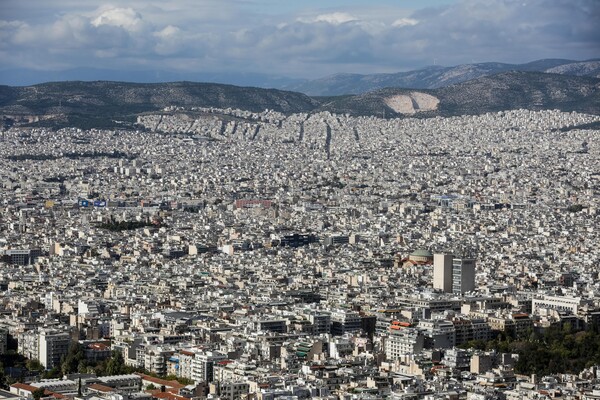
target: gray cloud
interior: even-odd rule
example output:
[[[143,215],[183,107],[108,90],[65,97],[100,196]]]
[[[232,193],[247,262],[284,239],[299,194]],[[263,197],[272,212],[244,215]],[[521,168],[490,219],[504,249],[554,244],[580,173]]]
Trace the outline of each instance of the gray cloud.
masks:
[[[196,71],[246,71],[308,77],[316,77],[335,72],[372,72],[404,70],[434,63],[451,65],[476,61],[524,62],[540,58],[565,58],[584,59],[599,57],[600,3],[596,0],[463,0],[449,6],[417,10],[411,13],[399,7],[395,13],[386,8],[359,9],[319,10],[293,15],[270,15],[248,1],[217,0],[160,2],[156,1],[118,1],[106,6],[98,2],[25,0],[20,2],[1,2],[0,7],[0,69],[19,67],[56,69],[91,66],[126,70],[140,67]]]

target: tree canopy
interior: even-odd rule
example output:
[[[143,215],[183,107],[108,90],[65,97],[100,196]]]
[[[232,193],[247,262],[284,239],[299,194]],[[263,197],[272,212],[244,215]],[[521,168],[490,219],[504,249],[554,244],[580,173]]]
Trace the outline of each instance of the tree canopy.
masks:
[[[514,338],[509,335],[500,335],[494,340],[488,342],[480,341],[471,341],[460,347],[484,350],[494,350],[504,353],[518,353],[519,358],[515,366],[515,372],[528,375],[535,374],[542,376],[559,373],[572,373],[576,374],[593,365],[600,365],[600,333],[597,328],[584,331],[574,332],[570,324],[566,323],[562,326],[554,325],[547,328],[542,333],[532,332],[522,338]]]

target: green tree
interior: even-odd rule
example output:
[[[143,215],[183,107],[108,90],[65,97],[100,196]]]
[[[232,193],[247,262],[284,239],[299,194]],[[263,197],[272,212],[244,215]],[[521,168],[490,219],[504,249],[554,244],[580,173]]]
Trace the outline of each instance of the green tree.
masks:
[[[174,380],[184,385],[194,384],[193,383],[195,382],[193,380],[183,377],[177,377],[176,375],[172,374],[165,376],[164,378],[165,380],[169,380],[173,381]]]
[[[44,388],[38,388],[32,392],[32,396],[34,400],[39,400],[44,396],[45,390]]]
[[[0,387],[5,387],[9,385],[6,385],[6,379],[4,365],[1,361],[0,364]]]
[[[82,373],[86,373],[88,370],[88,364],[86,360],[84,359],[85,360],[80,360],[77,367],[77,372]]]
[[[567,210],[572,213],[576,213],[582,211],[584,207],[583,205],[579,204],[573,204],[568,207]]]
[[[36,359],[31,359],[26,362],[26,368],[30,371],[34,372],[43,371],[44,369],[43,365]]]
[[[77,342],[72,342],[70,346],[67,354],[64,358],[61,364],[61,372],[65,375],[72,373],[77,372],[78,368],[80,362],[84,360],[85,358],[82,346]]]
[[[109,360],[106,365],[106,369],[105,371],[106,375],[117,375],[122,373],[125,369],[124,360],[121,353],[117,351],[114,351],[111,358]]]
[[[61,369],[57,366],[56,366],[52,368],[52,369],[44,371],[42,374],[42,378],[47,379],[53,379],[60,378],[61,376]]]

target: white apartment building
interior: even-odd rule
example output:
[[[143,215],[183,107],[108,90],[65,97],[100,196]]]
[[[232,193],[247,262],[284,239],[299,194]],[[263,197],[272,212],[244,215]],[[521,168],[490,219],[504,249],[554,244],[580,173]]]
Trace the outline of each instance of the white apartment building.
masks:
[[[397,359],[406,354],[416,354],[423,350],[424,346],[424,336],[420,331],[414,328],[406,327],[408,328],[396,329],[391,329],[385,344],[385,351],[387,360],[389,361]]]

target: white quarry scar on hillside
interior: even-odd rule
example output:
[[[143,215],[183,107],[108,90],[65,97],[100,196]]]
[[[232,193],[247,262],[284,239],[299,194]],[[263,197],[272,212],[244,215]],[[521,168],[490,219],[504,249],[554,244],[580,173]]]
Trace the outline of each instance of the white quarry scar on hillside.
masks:
[[[440,100],[436,97],[425,93],[417,92],[411,92],[410,94],[398,95],[386,98],[385,103],[396,112],[404,114],[414,114],[419,112],[436,110]]]

